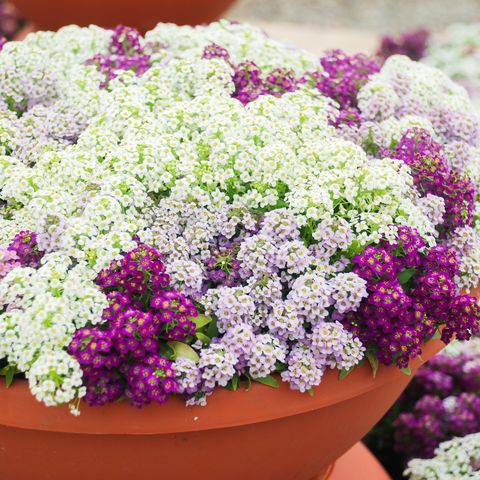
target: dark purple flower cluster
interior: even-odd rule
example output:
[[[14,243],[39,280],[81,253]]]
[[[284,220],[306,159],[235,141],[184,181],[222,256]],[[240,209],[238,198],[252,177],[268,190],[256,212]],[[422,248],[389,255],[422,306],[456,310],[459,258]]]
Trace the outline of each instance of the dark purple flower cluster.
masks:
[[[41,259],[45,252],[39,250],[37,242],[37,236],[35,232],[27,231],[21,231],[14,237],[7,250],[15,254],[15,260],[13,261],[20,263],[21,266],[37,268]]]
[[[275,68],[266,76],[265,81],[265,85],[269,95],[280,96],[286,92],[290,92],[297,89],[297,79],[296,79],[293,71],[285,68]]]
[[[435,448],[442,442],[457,436],[462,437],[466,435],[480,431],[480,362],[477,354],[464,353],[456,357],[442,354],[435,357],[426,365],[420,369],[413,381],[401,398],[397,407],[402,412],[393,423],[395,448],[406,460],[413,458],[430,458],[433,454]]]
[[[230,55],[228,51],[224,48],[218,45],[219,44],[212,43],[204,48],[204,50],[202,56],[203,59],[221,58],[228,62],[230,62]]]
[[[69,352],[77,358],[83,369],[87,392],[86,401],[92,405],[99,405],[116,400],[125,394],[133,406],[142,406],[152,401],[165,402],[169,394],[178,391],[171,362],[160,355],[161,346],[169,341],[183,341],[195,333],[196,327],[191,318],[198,315],[196,307],[189,298],[169,288],[169,281],[161,255],[153,248],[141,245],[127,253],[119,262],[114,262],[98,275],[96,282],[107,295],[109,306],[103,313],[103,323],[93,328],[88,327],[78,330],[69,347]]]
[[[238,242],[234,242],[226,240],[219,246],[211,249],[211,256],[204,261],[209,281],[218,286],[227,286],[231,287],[239,285],[242,283],[242,278],[240,274],[241,265],[239,261],[236,257],[238,252]]]
[[[334,118],[329,121],[336,129],[341,126],[352,127],[359,126],[361,123],[361,116],[359,111],[355,108],[346,108],[348,109],[343,109],[339,111],[338,115]]]
[[[101,84],[102,89],[107,87],[109,82],[117,76],[117,72],[121,70],[133,70],[138,77],[146,72],[150,67],[150,55],[145,53],[140,40],[140,33],[134,28],[119,25],[114,30],[110,41],[109,54],[97,54],[86,63],[96,65],[99,70],[105,75],[105,79]]]
[[[405,33],[397,37],[387,36],[383,37],[378,51],[377,56],[382,63],[391,56],[396,54],[405,55],[413,60],[417,61],[425,56],[427,45],[430,35],[429,31],[425,29],[421,29]]]
[[[112,55],[116,55],[123,56],[123,55],[130,56],[141,54],[144,52],[140,41],[140,33],[135,28],[119,25],[114,29],[110,42],[109,50]]]
[[[4,46],[7,42],[8,41],[7,38],[1,35],[0,36],[0,51],[2,50]]]
[[[266,95],[268,92],[261,76],[261,69],[252,61],[245,61],[235,66],[234,69],[233,81],[235,86],[235,90],[233,97],[238,99],[241,103],[245,105],[262,95]]]
[[[445,211],[444,222],[439,228],[443,237],[447,236],[457,228],[472,225],[475,206],[475,189],[470,179],[462,176],[449,167],[448,163],[441,150],[441,145],[435,142],[427,131],[419,128],[412,128],[405,133],[393,150],[380,150],[379,156],[401,159],[410,167],[416,187],[422,195],[432,194],[443,198],[445,203]]]
[[[269,95],[280,96],[287,92],[296,91],[298,82],[292,70],[281,68],[277,68],[265,75],[259,67],[252,61],[245,61],[235,65],[230,60],[230,56],[227,50],[216,44],[206,46],[201,57],[206,59],[221,58],[228,62],[234,70],[233,78],[232,79],[235,86],[235,90],[232,96],[245,105],[263,95]]]
[[[395,364],[401,368],[408,367],[410,359],[417,357],[422,353],[422,344],[431,338],[439,325],[446,325],[442,331],[442,340],[447,344],[455,334],[459,339],[468,339],[471,335],[479,332],[480,310],[474,298],[464,295],[457,295],[453,278],[458,270],[458,263],[454,253],[443,246],[433,248],[422,254],[418,251],[426,246],[416,231],[407,227],[399,227],[397,242],[393,244],[383,242],[377,246],[367,246],[363,252],[352,259],[354,266],[353,271],[366,280],[369,296],[363,300],[358,310],[347,314],[343,320],[344,325],[366,345],[374,346],[374,352],[379,361],[387,365]]]
[[[332,123],[336,126],[341,124],[356,125],[360,124],[360,119],[357,108],[357,95],[361,87],[366,84],[371,75],[379,71],[380,67],[376,61],[362,54],[358,54],[350,56],[339,50],[331,50],[319,59],[324,72],[311,72],[306,74],[304,80],[311,83],[316,86],[319,91],[326,96],[331,98],[339,104],[340,110],[340,114],[336,119],[332,119]]]

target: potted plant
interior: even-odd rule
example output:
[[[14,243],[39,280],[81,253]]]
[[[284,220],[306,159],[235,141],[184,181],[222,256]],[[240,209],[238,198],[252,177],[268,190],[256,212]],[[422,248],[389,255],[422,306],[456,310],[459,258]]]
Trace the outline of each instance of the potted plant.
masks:
[[[144,32],[154,27],[157,22],[170,22],[178,24],[199,24],[216,20],[233,4],[235,0],[210,0],[206,1],[196,0],[144,0],[134,3],[122,1],[106,0],[95,2],[88,0],[78,0],[66,3],[60,0],[51,0],[40,2],[33,0],[13,0],[13,4],[17,7],[21,14],[38,28],[55,30],[69,24],[77,24],[83,26],[95,24],[110,28],[120,23],[127,23]]]
[[[175,478],[323,478],[331,464],[365,434],[401,393],[419,366],[454,337],[465,339],[478,332],[480,315],[476,299],[467,293],[478,281],[471,238],[476,238],[475,148],[479,122],[464,91],[435,69],[395,56],[381,68],[366,56],[330,52],[320,59],[274,42],[252,27],[224,22],[194,28],[160,24],[142,38],[136,30],[120,26],[114,32],[93,26],[30,34],[23,42],[6,43],[0,55],[2,89],[0,276],[0,356],[7,385],[0,390],[0,441],[3,473],[10,478],[27,478],[40,471],[47,478],[79,478],[90,473],[121,478],[149,478],[156,469]]]

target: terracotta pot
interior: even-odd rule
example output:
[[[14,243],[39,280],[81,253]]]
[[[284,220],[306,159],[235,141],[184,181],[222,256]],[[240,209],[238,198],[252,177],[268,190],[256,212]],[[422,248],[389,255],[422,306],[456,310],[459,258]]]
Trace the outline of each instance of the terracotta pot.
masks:
[[[363,437],[388,409],[412,379],[394,367],[380,367],[375,380],[369,366],[363,365],[340,382],[337,372],[329,371],[313,396],[292,391],[283,383],[278,390],[255,383],[249,392],[242,390],[236,392],[220,389],[211,396],[206,407],[186,407],[180,398],[175,398],[164,405],[151,405],[139,411],[122,402],[103,407],[91,408],[84,405],[80,417],[73,417],[66,408],[44,407],[31,396],[25,382],[19,380],[9,389],[0,386],[0,452],[1,478],[7,480],[79,480],[91,479],[140,480],[152,479],[153,472],[158,472],[159,477],[180,480],[203,479],[216,480],[303,480],[323,479],[332,463]],[[423,359],[427,360],[444,346],[438,339],[425,345]],[[422,364],[418,358],[411,366],[413,372]]]
[[[234,0],[138,0],[134,1],[126,0],[17,0],[11,0],[23,17],[37,25],[39,29],[56,30],[67,24],[77,24],[81,26],[87,26],[92,23],[105,27],[113,27],[119,24],[133,26],[144,32],[152,28],[159,22],[171,22],[181,24],[198,24],[212,21],[218,19],[230,5],[234,3]]]
[[[391,480],[391,478],[379,462],[365,446],[359,442],[347,452],[332,465],[331,471],[326,476],[325,480]]]
[[[14,37],[13,40],[17,41],[21,41],[24,40],[27,35],[37,30],[33,24],[32,23],[28,23],[18,31],[17,32]]]
[[[469,293],[470,295],[475,296],[480,302],[480,286],[475,287],[477,288],[472,289]]]

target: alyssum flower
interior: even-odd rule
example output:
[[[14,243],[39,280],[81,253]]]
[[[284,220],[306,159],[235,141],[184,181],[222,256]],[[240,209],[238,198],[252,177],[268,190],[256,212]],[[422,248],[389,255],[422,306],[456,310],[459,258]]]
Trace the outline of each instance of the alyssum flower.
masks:
[[[0,300],[0,357],[2,372],[24,373],[35,396],[50,406],[85,398],[90,405],[100,405],[125,397],[135,406],[166,401],[171,394],[182,394],[189,404],[203,404],[216,387],[238,388],[241,382],[258,381],[272,385],[280,379],[298,391],[312,391],[329,368],[347,372],[365,359],[405,368],[443,324],[443,341],[478,333],[480,311],[473,298],[459,292],[478,283],[478,154],[479,122],[465,92],[435,70],[395,56],[382,67],[362,55],[350,57],[337,50],[319,60],[306,52],[286,48],[252,27],[224,21],[194,28],[160,24],[143,38],[136,30],[121,26],[114,29],[66,27],[58,32],[37,32],[22,42],[8,42],[0,54]]]

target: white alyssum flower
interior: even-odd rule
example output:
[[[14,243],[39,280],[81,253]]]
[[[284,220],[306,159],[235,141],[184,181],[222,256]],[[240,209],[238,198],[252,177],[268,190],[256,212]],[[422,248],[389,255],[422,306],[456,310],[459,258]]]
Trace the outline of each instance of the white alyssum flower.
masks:
[[[461,437],[457,437],[449,441],[441,443],[439,447],[435,450],[435,456],[431,459],[414,459],[409,462],[405,475],[408,475],[410,480],[441,480],[480,479],[480,433],[476,433]]]

